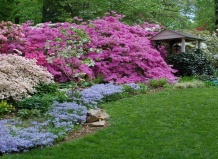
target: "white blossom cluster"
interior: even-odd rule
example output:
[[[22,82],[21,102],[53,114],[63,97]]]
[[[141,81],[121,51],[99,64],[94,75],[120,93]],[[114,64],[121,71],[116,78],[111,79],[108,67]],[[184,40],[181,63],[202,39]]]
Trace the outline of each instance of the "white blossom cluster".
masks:
[[[11,97],[12,99],[16,101],[29,96],[31,94],[35,92],[35,91],[34,87],[39,84],[42,83],[52,83],[53,81],[53,76],[47,71],[42,67],[36,64],[36,60],[31,59],[27,59],[21,56],[8,54],[9,55],[1,54],[0,55],[0,99],[7,99]]]

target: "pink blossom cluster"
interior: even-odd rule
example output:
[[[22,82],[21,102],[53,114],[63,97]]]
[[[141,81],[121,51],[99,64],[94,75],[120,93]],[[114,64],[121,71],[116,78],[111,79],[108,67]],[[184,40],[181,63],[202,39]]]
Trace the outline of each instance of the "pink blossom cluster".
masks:
[[[2,21],[1,23],[0,21],[0,53],[12,53],[13,51],[13,49],[20,49],[24,48],[22,46],[24,42],[23,40],[24,34],[22,32],[21,28],[15,24],[9,21],[7,22]]]
[[[167,78],[168,82],[174,82],[177,78],[172,74],[176,71],[167,65],[163,58],[166,54],[165,50],[162,48],[158,51],[153,47],[149,38],[157,33],[157,29],[162,29],[158,25],[146,23],[141,26],[138,25],[130,26],[121,22],[120,20],[122,16],[115,13],[113,16],[109,14],[102,18],[99,18],[88,23],[81,22],[81,24],[69,23],[59,23],[53,24],[45,23],[37,27],[33,27],[27,23],[21,26],[22,32],[19,34],[15,33],[15,38],[18,34],[24,42],[22,43],[15,41],[12,43],[7,42],[3,43],[5,34],[0,34],[0,47],[5,48],[4,52],[9,52],[14,49],[18,49],[23,53],[25,57],[37,60],[37,64],[46,67],[49,72],[54,75],[55,80],[61,82],[68,80],[68,76],[65,75],[69,72],[84,72],[89,77],[94,77],[103,76],[105,81],[120,83],[145,82],[149,79]],[[66,50],[70,51],[75,49],[74,46],[74,41],[79,41],[79,37],[75,35],[73,28],[83,29],[88,35],[91,41],[85,45],[83,49],[89,53],[77,59],[73,58],[74,59],[66,58],[67,62],[75,63],[76,67],[74,71],[66,64],[66,62],[59,58],[58,54]],[[88,66],[82,63],[82,59],[87,57],[91,59],[95,62],[95,66]],[[51,55],[56,55],[57,58],[53,58],[52,63],[49,63],[48,60]],[[97,53],[95,49],[101,49],[102,53]],[[7,51],[3,44],[7,44]],[[88,50],[93,47],[92,51]]]
[[[74,49],[73,42],[79,39],[77,38],[73,28],[78,27],[74,24],[72,24],[65,22],[67,23],[59,23],[55,24],[45,23],[38,27],[32,27],[28,24],[23,24],[22,27],[26,40],[26,46],[24,50],[21,50],[25,53],[25,57],[37,59],[37,63],[42,66],[46,67],[49,72],[54,75],[54,79],[59,82],[63,82],[67,81],[69,77],[67,75],[71,74],[72,70],[66,63],[74,63],[74,66],[78,66],[73,70],[73,73],[84,72],[88,76],[92,76],[92,73],[90,69],[87,65],[81,63],[80,57],[79,59],[71,58],[66,58],[66,60],[61,59],[58,55],[69,47],[72,51]],[[52,56],[56,56],[56,58],[53,58],[51,62],[47,60]]]
[[[103,75],[106,81],[112,81],[118,83],[145,82],[149,79],[153,79],[166,78],[170,82],[175,82],[176,78],[173,74],[176,71],[166,64],[166,63],[162,57],[160,52],[153,48],[152,44],[148,37],[150,37],[156,33],[144,27],[136,26],[130,26],[123,23],[119,21],[120,16],[107,16],[101,19],[98,19],[90,22],[89,26],[93,27],[87,27],[86,29],[90,36],[92,41],[90,47],[103,49],[102,54],[90,53],[87,55],[95,61],[95,65],[93,69],[95,76],[101,76]],[[152,28],[155,26],[146,24],[147,28],[151,27]],[[164,49],[162,50],[163,56],[165,55]]]

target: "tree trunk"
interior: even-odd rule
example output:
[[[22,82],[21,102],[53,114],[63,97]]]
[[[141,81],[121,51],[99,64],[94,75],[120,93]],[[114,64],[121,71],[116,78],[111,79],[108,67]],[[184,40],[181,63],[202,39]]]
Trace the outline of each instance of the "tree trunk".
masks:
[[[218,0],[214,0],[215,6],[215,29],[218,29]]]
[[[18,16],[14,18],[15,24],[19,24],[20,22],[20,16],[19,18]]]

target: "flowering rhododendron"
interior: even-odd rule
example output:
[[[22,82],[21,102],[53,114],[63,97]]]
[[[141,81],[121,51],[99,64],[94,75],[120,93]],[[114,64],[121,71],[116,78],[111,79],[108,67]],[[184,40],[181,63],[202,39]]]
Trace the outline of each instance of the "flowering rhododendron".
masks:
[[[175,82],[176,78],[173,74],[174,70],[169,66],[166,63],[159,52],[155,49],[153,47],[150,40],[147,38],[153,35],[152,31],[139,26],[130,26],[123,23],[119,21],[120,15],[113,16],[106,16],[102,19],[98,19],[90,22],[89,26],[93,27],[86,27],[86,29],[89,34],[92,41],[90,44],[90,47],[97,48],[102,48],[102,54],[90,53],[88,56],[92,58],[95,62],[95,65],[92,69],[96,76],[104,76],[105,81],[112,81],[118,83],[144,82],[149,79],[153,79],[166,78],[170,82]]]
[[[0,54],[0,100],[5,99],[9,99],[11,98],[16,101],[29,96],[29,95],[34,93],[36,91],[34,87],[41,83],[52,83],[53,81],[53,76],[44,68],[36,64],[36,60],[32,59],[27,59],[24,57],[20,57],[22,56],[8,54],[8,55],[4,54]]]
[[[0,53],[13,53],[13,49],[23,49],[24,41],[23,39],[24,35],[22,31],[21,27],[17,26],[19,25],[14,24],[11,22],[10,21],[6,22],[2,21],[0,24]]]
[[[0,44],[2,48],[5,48],[3,43],[6,43],[9,50],[17,49],[21,51],[25,57],[37,59],[37,64],[44,66],[52,74],[53,74],[56,81],[63,82],[69,80],[69,76],[66,74],[74,74],[83,73],[88,77],[93,77],[103,76],[105,81],[120,83],[145,82],[150,79],[166,78],[170,82],[175,82],[177,78],[172,74],[176,71],[167,65],[163,58],[167,57],[164,48],[160,48],[157,50],[153,47],[149,38],[156,34],[161,28],[159,25],[146,23],[140,26],[138,25],[130,26],[121,22],[120,20],[122,16],[115,13],[113,16],[108,14],[105,17],[94,20],[87,23],[82,22],[81,19],[75,18],[82,24],[68,23],[60,23],[52,24],[46,23],[42,24],[37,27],[33,27],[27,23],[21,26],[22,32],[25,36],[21,39],[25,42],[21,43],[23,44],[14,42],[7,44],[7,37],[3,33],[0,37],[1,41]],[[75,42],[80,42],[81,37],[76,36],[75,29],[82,30],[87,34],[89,40],[83,45],[76,45],[80,47],[75,47]],[[74,52],[78,54],[79,57],[62,59],[58,55],[61,53],[69,53]],[[87,57],[94,65],[86,65],[84,62]],[[98,48],[102,50],[101,54],[97,53]],[[48,60],[51,56],[54,57],[50,62]],[[72,65],[74,67],[69,67],[70,62]]]
[[[84,47],[85,49],[85,44],[89,42],[88,38],[82,38],[81,33],[80,29],[77,29],[78,25],[69,23],[65,23],[58,23],[54,24],[46,23],[43,24],[38,27],[32,27],[30,23],[23,24],[22,28],[26,38],[26,46],[24,50],[21,50],[25,53],[25,57],[29,58],[33,58],[37,59],[37,63],[47,68],[47,70],[53,74],[55,80],[60,82],[64,82],[71,78],[73,74],[83,73],[89,77],[92,77],[92,72],[88,66],[84,62],[85,59],[80,58],[85,52]],[[71,57],[68,56],[71,55]]]

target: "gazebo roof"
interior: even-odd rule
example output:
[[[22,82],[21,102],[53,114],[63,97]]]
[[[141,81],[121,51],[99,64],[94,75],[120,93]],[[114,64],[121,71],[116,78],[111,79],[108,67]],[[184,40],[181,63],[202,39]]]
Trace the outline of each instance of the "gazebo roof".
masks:
[[[172,41],[170,40],[176,41],[176,40],[180,41],[180,39],[185,38],[187,42],[188,41],[198,41],[198,40],[202,41],[205,40],[197,36],[182,32],[179,31],[167,30],[166,29],[162,31],[157,34],[151,38],[151,40],[156,41]]]

